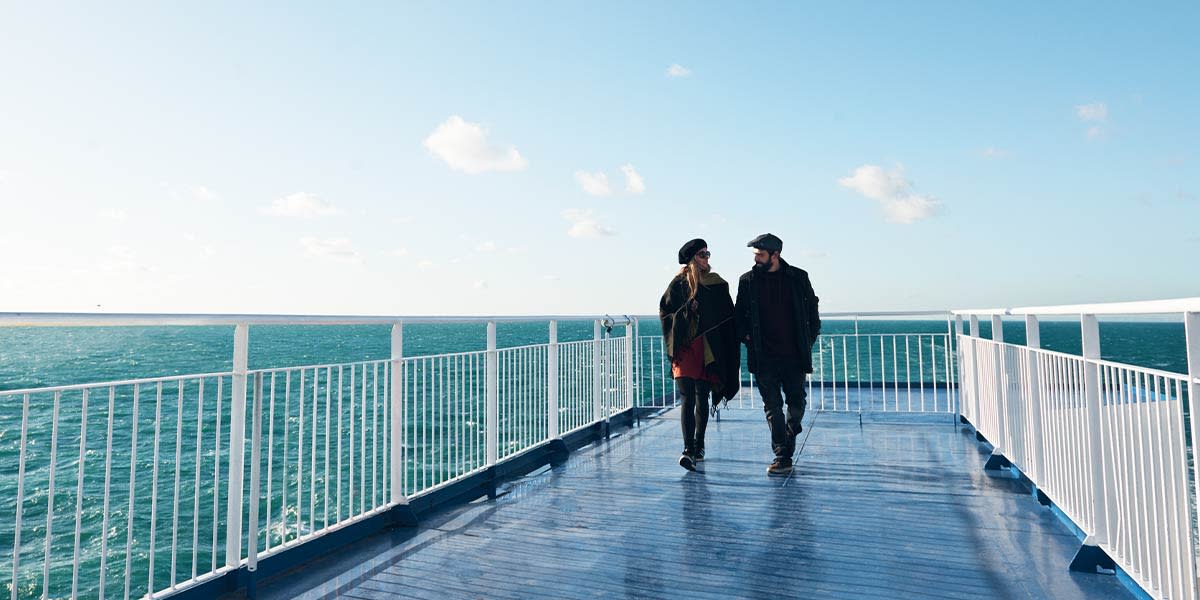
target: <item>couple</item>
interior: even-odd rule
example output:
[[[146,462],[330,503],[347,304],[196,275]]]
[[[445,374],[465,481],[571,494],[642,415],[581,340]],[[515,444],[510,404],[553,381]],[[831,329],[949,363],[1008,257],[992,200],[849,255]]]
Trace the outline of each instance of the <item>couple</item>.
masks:
[[[806,406],[805,375],[812,372],[811,349],[821,331],[817,300],[806,272],[781,260],[782,240],[767,232],[746,244],[754,250],[754,267],[740,278],[735,306],[727,282],[710,269],[708,244],[702,239],[692,239],[679,250],[678,261],[683,267],[671,281],[659,304],[666,352],[682,402],[681,415],[684,449],[678,463],[687,470],[695,470],[696,462],[704,460],[705,448],[704,438],[709,414],[709,395],[712,391],[714,413],[717,404],[736,395],[740,388],[740,343],[747,345],[749,371],[757,376],[757,383],[768,422],[775,459],[768,468],[768,474],[785,475],[792,471],[792,456]],[[783,410],[785,394],[787,410],[786,419]]]

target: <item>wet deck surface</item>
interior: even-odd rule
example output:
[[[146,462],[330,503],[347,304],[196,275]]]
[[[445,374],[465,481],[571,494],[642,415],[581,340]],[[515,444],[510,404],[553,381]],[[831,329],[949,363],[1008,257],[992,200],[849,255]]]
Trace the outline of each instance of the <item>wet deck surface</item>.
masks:
[[[760,408],[731,409],[709,425],[708,458],[697,473],[686,472],[676,464],[680,448],[677,410],[663,414],[618,437],[576,451],[564,465],[544,469],[506,487],[500,497],[453,508],[426,520],[420,528],[377,537],[260,588],[259,598],[944,598],[1132,598],[1113,576],[1070,573],[1066,567],[1078,546],[1077,539],[1014,480],[984,473],[982,448],[949,417],[865,416],[861,426],[857,414],[810,412],[798,445],[797,467],[791,477],[769,477],[765,470],[771,458],[767,430]]]

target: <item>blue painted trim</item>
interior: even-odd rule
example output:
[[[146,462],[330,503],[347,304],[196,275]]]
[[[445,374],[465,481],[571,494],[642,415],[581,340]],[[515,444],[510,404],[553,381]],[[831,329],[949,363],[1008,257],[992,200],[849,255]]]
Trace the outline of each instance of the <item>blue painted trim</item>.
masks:
[[[610,417],[610,428],[601,422],[558,439],[546,441],[520,455],[427,494],[412,499],[408,505],[398,506],[259,561],[253,575],[245,566],[177,594],[172,598],[182,600],[203,600],[233,593],[252,599],[256,597],[257,588],[270,583],[270,579],[292,570],[314,559],[322,557],[370,536],[390,530],[416,527],[424,516],[448,506],[462,504],[483,496],[494,497],[499,484],[522,476],[546,465],[555,465],[564,462],[571,452],[606,437],[614,428],[626,429],[636,421],[633,408]],[[647,412],[659,412],[672,407],[666,407]]]
[[[1154,600],[1152,596],[1145,590],[1103,551],[1097,547],[1084,546],[1083,542],[1086,538],[1085,532],[1053,502],[1051,498],[1040,489],[1014,464],[1008,467],[1014,475],[1030,486],[1030,492],[1042,505],[1047,506],[1053,515],[1079,540],[1081,547],[1071,565],[1071,570],[1078,570],[1075,562],[1081,560],[1081,556],[1091,564],[1091,570],[1087,573],[1096,573],[1095,568],[1102,560],[1112,561],[1112,569],[1118,581],[1138,600]],[[1090,547],[1104,557],[1097,561],[1095,556],[1089,556],[1084,553]],[[980,434],[976,433],[978,439],[985,440]]]

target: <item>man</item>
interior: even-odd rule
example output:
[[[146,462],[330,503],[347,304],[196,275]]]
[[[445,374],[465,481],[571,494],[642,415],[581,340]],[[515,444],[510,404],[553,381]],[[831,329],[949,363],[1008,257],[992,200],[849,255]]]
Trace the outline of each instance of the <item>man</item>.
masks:
[[[739,279],[735,310],[739,337],[747,346],[749,371],[755,374],[770,431],[775,458],[768,469],[768,474],[783,475],[791,472],[796,437],[802,430],[801,424],[806,407],[806,374],[812,373],[812,347],[820,332],[818,301],[806,272],[789,264],[781,258],[782,240],[773,234],[767,233],[752,239],[747,245],[754,249],[754,267]],[[787,408],[786,419],[783,410],[785,395]]]

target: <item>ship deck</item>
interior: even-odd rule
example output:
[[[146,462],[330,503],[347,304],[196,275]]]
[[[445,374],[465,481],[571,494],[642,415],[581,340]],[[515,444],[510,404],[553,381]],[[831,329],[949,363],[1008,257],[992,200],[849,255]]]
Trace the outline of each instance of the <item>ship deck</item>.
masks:
[[[769,436],[760,408],[735,408],[709,424],[708,458],[697,472],[686,472],[675,463],[680,449],[677,409],[640,421],[640,425],[573,452],[565,462],[543,468],[503,486],[496,497],[448,507],[422,519],[421,524],[368,538],[256,586],[258,598],[795,598],[1116,598],[1132,596],[1115,576],[1074,573],[1067,568],[1080,542],[1067,526],[1029,494],[1029,488],[1006,472],[984,471],[988,449],[950,415],[860,414],[810,411],[797,446],[796,469],[790,477],[768,477]]]

